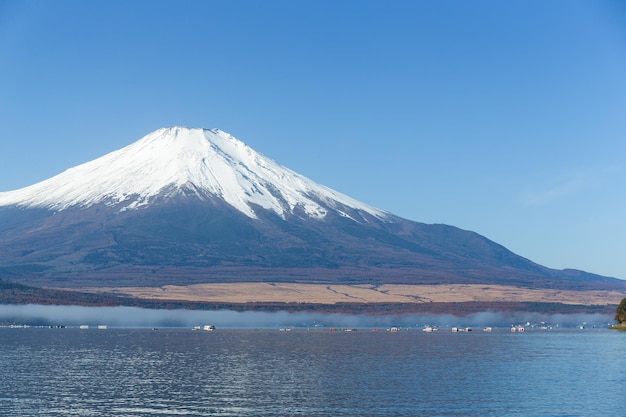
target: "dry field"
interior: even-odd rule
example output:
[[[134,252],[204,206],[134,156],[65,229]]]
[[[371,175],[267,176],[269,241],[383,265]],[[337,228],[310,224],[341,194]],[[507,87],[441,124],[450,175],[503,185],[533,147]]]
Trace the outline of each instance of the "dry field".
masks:
[[[324,304],[349,303],[373,303],[488,302],[534,302],[582,305],[604,305],[619,304],[626,294],[614,291],[569,291],[542,289],[528,289],[511,286],[458,284],[454,285],[343,285],[264,283],[231,283],[227,284],[200,284],[184,286],[101,288],[89,288],[89,292],[104,292],[144,299],[220,303],[301,303]]]

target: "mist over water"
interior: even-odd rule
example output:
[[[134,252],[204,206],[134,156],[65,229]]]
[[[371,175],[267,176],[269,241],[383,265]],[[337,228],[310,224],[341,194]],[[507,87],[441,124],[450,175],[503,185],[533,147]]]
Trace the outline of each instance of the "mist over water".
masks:
[[[542,323],[562,327],[576,327],[584,324],[587,327],[605,327],[613,322],[613,317],[605,314],[560,314],[550,315],[535,313],[506,313],[486,312],[476,313],[464,316],[456,316],[449,314],[414,314],[378,316],[301,312],[240,312],[224,310],[216,311],[146,309],[133,307],[92,307],[70,306],[14,305],[0,305],[0,323],[54,326],[104,325],[122,328],[175,327],[192,327],[197,325],[212,324],[219,328],[245,329],[290,327],[297,328],[327,327],[346,328],[386,328],[394,326],[406,328],[422,327],[426,325],[441,327],[505,327],[522,323]]]

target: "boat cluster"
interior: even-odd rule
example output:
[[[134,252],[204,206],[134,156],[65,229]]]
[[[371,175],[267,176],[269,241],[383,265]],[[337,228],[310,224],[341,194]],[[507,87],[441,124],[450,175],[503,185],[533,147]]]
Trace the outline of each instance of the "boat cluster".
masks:
[[[461,328],[459,327],[452,327],[451,330],[453,332],[470,332],[474,330],[470,327]]]
[[[195,330],[213,331],[215,330],[215,326],[213,325],[206,325],[202,326],[196,326],[192,327],[192,330],[197,331]]]

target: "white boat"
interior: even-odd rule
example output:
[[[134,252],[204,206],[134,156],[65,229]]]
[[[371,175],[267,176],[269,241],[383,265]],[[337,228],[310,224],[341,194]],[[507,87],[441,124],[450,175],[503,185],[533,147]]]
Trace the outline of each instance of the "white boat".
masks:
[[[492,332],[492,328],[490,327],[486,327],[482,330],[485,332]]]
[[[215,330],[215,326],[213,325],[204,325],[203,330],[207,331],[211,331]]]

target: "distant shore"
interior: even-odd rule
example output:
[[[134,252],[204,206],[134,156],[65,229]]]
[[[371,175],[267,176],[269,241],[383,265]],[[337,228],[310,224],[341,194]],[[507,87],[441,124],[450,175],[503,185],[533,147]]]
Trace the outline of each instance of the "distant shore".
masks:
[[[469,284],[409,285],[388,284],[382,285],[344,285],[281,283],[214,283],[183,286],[169,285],[158,287],[83,288],[82,291],[142,299],[196,302],[225,303],[305,303],[326,305],[330,304],[349,303],[417,304],[479,302],[486,303],[554,303],[570,305],[617,305],[623,297],[623,293],[615,291],[580,291],[545,289],[534,289],[503,285]]]
[[[317,284],[259,283],[201,284],[186,286],[74,288],[70,289],[33,287],[6,281],[0,279],[0,303],[16,305],[31,304],[46,305],[107,306],[130,306],[157,309],[223,310],[242,311],[328,312],[351,314],[372,314],[439,313],[463,315],[486,311],[556,313],[568,314],[577,313],[590,313],[613,314],[624,294],[612,291],[571,291],[548,289],[533,289],[510,286],[461,284],[451,285],[337,285]]]

